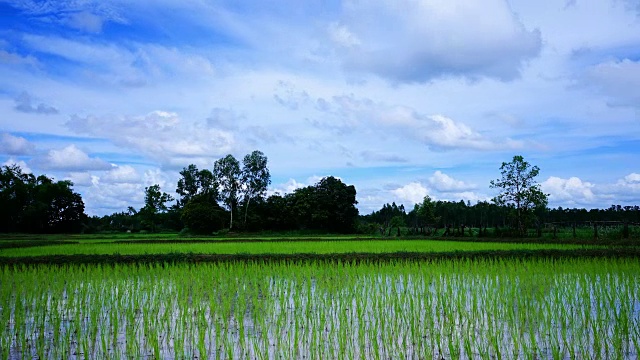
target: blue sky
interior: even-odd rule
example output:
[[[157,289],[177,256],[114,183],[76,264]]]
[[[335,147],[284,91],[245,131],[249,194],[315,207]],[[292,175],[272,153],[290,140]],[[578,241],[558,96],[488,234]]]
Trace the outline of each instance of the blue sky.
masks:
[[[367,213],[395,200],[409,208],[426,195],[443,200],[484,200],[496,196],[488,181],[498,177],[500,164],[518,154],[542,169],[538,179],[553,206],[589,208],[640,204],[640,4],[637,0],[509,1],[426,0],[258,1],[163,0],[159,1],[28,1],[0,0],[0,164],[17,163],[30,172],[72,180],[85,201],[88,214],[100,215],[142,206],[144,187],[157,183],[167,192],[174,192],[180,169],[192,163],[211,169],[215,160],[229,153],[239,158],[258,148],[267,155],[272,176],[271,192],[286,193],[331,174],[357,187],[360,212]]]

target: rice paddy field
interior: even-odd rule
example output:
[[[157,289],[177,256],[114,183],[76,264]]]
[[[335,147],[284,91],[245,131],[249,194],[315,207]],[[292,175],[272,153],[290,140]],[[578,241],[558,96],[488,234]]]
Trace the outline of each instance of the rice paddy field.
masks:
[[[594,359],[635,359],[640,352],[640,264],[636,259],[446,260],[430,262],[409,261],[344,263],[340,262],[237,262],[200,264],[20,266],[0,266],[0,356],[4,359],[83,359],[87,358],[218,359]]]
[[[235,241],[205,241],[200,242],[174,241],[165,241],[145,242],[141,241],[121,242],[101,242],[89,241],[58,243],[51,245],[8,248],[0,248],[0,257],[71,255],[106,255],[115,254],[128,255],[184,253],[207,254],[326,254],[363,252],[370,253],[389,253],[402,252],[431,253],[457,251],[497,251],[520,250],[541,250],[546,249],[553,250],[600,249],[606,246],[561,244],[472,242],[441,241],[429,240],[344,240],[338,239],[326,240],[322,239],[304,240],[299,239],[294,241],[277,241],[273,240],[253,242]]]
[[[640,253],[637,246],[619,247],[541,243],[475,242],[342,237],[248,238],[183,238],[163,234],[154,236],[16,236],[0,239],[0,359],[439,359],[636,359],[640,353]],[[432,257],[404,256],[408,254],[436,254]],[[175,254],[201,255],[181,258]],[[133,261],[119,261],[126,255]]]

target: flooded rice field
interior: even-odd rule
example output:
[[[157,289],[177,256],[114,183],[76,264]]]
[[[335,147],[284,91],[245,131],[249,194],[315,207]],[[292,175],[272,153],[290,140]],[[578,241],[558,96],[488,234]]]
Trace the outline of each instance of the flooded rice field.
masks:
[[[329,359],[399,359],[483,359],[496,358],[515,359],[636,358],[640,352],[640,262],[632,259],[572,259],[568,260],[447,260],[436,262],[349,263],[321,262],[297,263],[234,263],[179,265],[41,266],[0,269],[0,359],[162,358],[167,359]]]

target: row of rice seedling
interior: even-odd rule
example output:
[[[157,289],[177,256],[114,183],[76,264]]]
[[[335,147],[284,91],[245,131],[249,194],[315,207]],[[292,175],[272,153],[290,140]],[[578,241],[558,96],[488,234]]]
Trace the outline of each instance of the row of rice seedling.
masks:
[[[401,240],[395,241],[380,240],[376,241],[322,241],[304,242],[274,241],[251,243],[232,243],[228,242],[212,243],[91,243],[56,245],[24,248],[0,249],[0,256],[12,257],[27,256],[68,255],[87,254],[94,255],[117,254],[127,255],[182,253],[218,254],[260,254],[271,253],[286,254],[315,253],[319,254],[360,252],[377,253],[406,252],[437,252],[470,251],[530,250],[553,249],[567,250],[580,249],[595,249],[606,248],[602,246],[562,244],[467,242],[424,240]]]
[[[287,263],[235,263],[128,265],[0,267],[0,355],[1,359],[160,358],[270,359],[279,358],[401,358],[452,359],[463,358],[496,359],[635,358],[640,354],[640,265],[637,259],[573,259],[569,260],[452,260],[433,262],[340,263],[328,262]]]

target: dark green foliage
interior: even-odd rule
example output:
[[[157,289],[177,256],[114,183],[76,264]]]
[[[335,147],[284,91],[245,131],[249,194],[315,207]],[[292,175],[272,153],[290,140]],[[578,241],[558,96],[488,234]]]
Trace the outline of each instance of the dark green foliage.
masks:
[[[242,183],[241,182],[241,174],[240,164],[237,159],[230,154],[216,161],[214,165],[213,174],[219,187],[218,190],[219,198],[229,211],[230,218],[229,225],[229,229],[233,229],[233,215],[237,208]]]
[[[186,227],[192,232],[196,234],[210,234],[223,228],[224,226],[225,211],[215,202],[211,201],[205,196],[195,196],[185,205],[182,211],[181,219]]]
[[[84,206],[81,196],[72,190],[73,184],[69,181],[56,181],[43,175],[36,177],[31,174],[24,174],[18,165],[3,166],[0,172],[0,231],[6,232],[15,231],[38,233],[64,233],[79,232],[82,228],[85,219]]]
[[[206,169],[200,170],[193,163],[179,172],[182,177],[179,180],[177,186],[176,191],[181,197],[178,201],[178,208],[183,206],[196,195],[204,195],[210,197],[211,200],[215,201],[218,197],[218,185],[212,172]]]
[[[271,178],[269,170],[267,166],[267,157],[260,151],[256,150],[244,157],[241,178],[242,183],[241,190],[243,197],[243,202],[245,210],[243,227],[247,228],[248,222],[249,205],[254,200],[261,200],[266,193],[268,185],[271,183]]]
[[[315,185],[295,190],[292,194],[287,195],[285,199],[290,208],[291,215],[299,228],[308,229],[320,229],[328,232],[343,233],[354,232],[358,214],[355,187],[346,185],[340,180],[331,176],[322,179]]]
[[[142,226],[154,233],[157,229],[157,223],[167,223],[168,217],[166,213],[168,209],[166,203],[174,200],[172,196],[161,191],[160,185],[156,184],[145,188],[145,206],[140,210],[138,214],[142,220]]]

